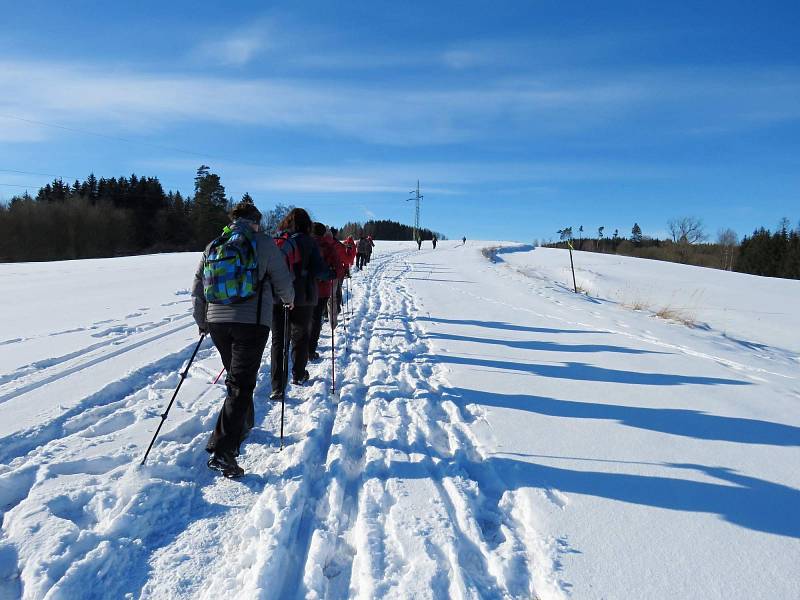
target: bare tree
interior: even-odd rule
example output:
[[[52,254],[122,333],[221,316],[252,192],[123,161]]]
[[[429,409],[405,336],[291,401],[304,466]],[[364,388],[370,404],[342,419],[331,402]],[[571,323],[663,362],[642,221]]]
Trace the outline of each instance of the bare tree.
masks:
[[[702,242],[706,240],[708,236],[705,232],[703,223],[701,219],[694,217],[679,217],[681,218],[669,219],[668,224],[669,230],[675,243],[693,244]]]
[[[284,205],[279,203],[271,210],[264,215],[262,219],[263,230],[269,235],[275,235],[279,224],[288,213],[295,207],[292,205]]]
[[[729,228],[724,229],[719,229],[717,236],[718,243],[722,248],[722,268],[726,270],[732,270],[733,263],[734,249],[738,244],[738,237],[735,231]]]

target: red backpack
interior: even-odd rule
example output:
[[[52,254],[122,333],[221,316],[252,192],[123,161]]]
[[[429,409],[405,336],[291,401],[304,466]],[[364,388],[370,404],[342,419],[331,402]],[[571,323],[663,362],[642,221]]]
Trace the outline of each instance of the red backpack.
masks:
[[[297,264],[302,264],[302,257],[299,245],[295,239],[288,233],[283,233],[283,234],[273,239],[284,257],[289,271],[293,273]]]

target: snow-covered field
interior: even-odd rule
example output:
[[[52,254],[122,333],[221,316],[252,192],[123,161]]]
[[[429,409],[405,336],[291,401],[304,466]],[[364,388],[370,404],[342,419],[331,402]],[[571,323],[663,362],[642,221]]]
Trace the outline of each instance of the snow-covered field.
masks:
[[[256,428],[242,450],[243,480],[226,480],[207,470],[203,448],[225,394],[222,384],[210,384],[222,366],[213,345],[204,342],[145,467],[140,460],[197,339],[188,293],[198,254],[179,254],[57,263],[0,265],[0,512],[0,598],[425,598],[792,599],[800,595],[800,284],[643,260],[575,253],[578,282],[591,296],[572,294],[567,252],[487,242],[443,243],[434,251],[407,243],[379,243],[371,265],[352,279],[352,317],[335,339],[337,392],[330,393],[330,341],[322,348],[324,360],[311,366],[312,385],[288,390],[285,450],[278,451],[280,407],[269,402],[268,364],[263,367],[256,393]],[[695,327],[653,316],[665,306]],[[480,250],[503,245],[493,263]]]

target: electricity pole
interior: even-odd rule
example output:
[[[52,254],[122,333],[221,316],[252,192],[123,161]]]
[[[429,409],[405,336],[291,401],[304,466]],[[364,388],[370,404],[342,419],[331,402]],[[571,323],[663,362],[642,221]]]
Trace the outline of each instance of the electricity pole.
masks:
[[[420,202],[424,196],[420,194],[419,180],[418,179],[416,190],[412,190],[408,193],[415,194],[415,196],[411,198],[407,199],[407,201],[415,200],[415,217],[413,235],[413,240],[416,241],[419,230],[420,210]]]

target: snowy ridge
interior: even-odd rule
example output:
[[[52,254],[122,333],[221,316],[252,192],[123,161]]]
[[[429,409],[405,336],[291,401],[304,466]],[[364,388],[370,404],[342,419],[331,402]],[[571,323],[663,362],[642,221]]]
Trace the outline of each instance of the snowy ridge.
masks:
[[[352,317],[335,332],[336,393],[331,393],[331,329],[323,327],[319,362],[310,364],[311,384],[287,389],[285,450],[279,448],[280,405],[269,401],[269,368],[262,368],[256,390],[256,427],[241,449],[245,478],[231,482],[206,469],[204,446],[225,395],[223,384],[211,385],[222,365],[209,339],[201,348],[145,467],[138,464],[197,339],[184,289],[165,277],[146,292],[151,306],[119,286],[119,312],[96,321],[100,307],[69,310],[29,335],[17,326],[2,346],[0,457],[0,598],[539,598],[664,597],[666,590],[683,598],[792,598],[800,588],[791,567],[800,557],[800,482],[793,467],[800,458],[800,379],[790,345],[779,339],[747,343],[746,328],[729,319],[724,332],[713,327],[690,329],[610,301],[574,295],[556,278],[548,278],[548,257],[534,250],[500,252],[503,261],[486,261],[480,245],[444,243],[435,251],[382,243],[368,268],[350,280]],[[196,254],[116,260],[115,277],[138,278],[143,262],[156,260],[177,278],[192,276]]]

